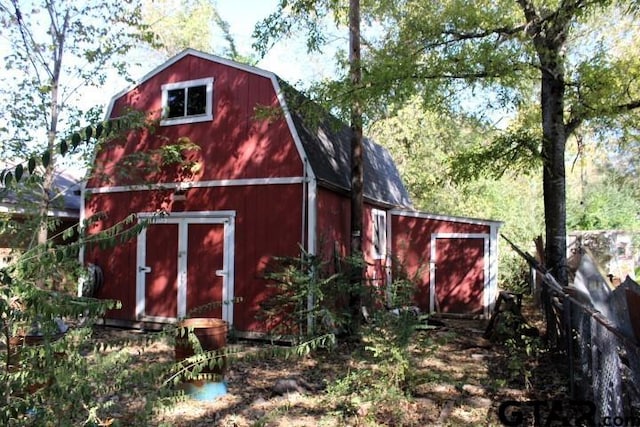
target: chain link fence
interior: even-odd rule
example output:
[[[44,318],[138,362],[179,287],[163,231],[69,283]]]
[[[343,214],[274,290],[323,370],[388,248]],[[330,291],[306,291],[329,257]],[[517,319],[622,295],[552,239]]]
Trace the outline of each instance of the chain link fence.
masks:
[[[578,287],[562,287],[548,271],[533,257],[520,249],[505,237],[510,246],[527,261],[531,268],[531,284],[533,293],[544,312],[546,324],[546,335],[548,346],[564,356],[569,376],[570,395],[572,399],[591,402],[595,405],[594,424],[600,426],[640,426],[640,347],[632,332],[629,320],[638,317],[640,306],[635,306],[640,299],[637,293],[633,304],[620,303],[619,292],[613,298],[607,286],[602,286],[588,268],[583,273]],[[633,282],[633,287],[639,286]],[[620,286],[619,291],[625,290]]]
[[[588,304],[577,299],[556,283],[552,276],[545,274],[542,280],[541,302],[545,312],[547,335],[549,346],[565,355],[569,374],[571,398],[575,399],[586,400],[594,403],[596,411],[596,425],[627,426],[640,426],[640,347],[631,339],[625,336],[606,318]]]

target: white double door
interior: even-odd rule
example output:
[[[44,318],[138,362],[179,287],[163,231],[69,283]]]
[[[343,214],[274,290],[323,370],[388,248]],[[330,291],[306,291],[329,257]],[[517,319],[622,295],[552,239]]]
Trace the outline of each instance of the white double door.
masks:
[[[153,214],[142,213],[138,215],[140,221],[150,221],[138,236],[137,245],[136,316],[139,320],[165,322],[188,315],[200,317],[217,317],[233,323],[234,253],[235,214],[232,210],[221,212],[189,212],[175,214],[165,217],[155,218]]]

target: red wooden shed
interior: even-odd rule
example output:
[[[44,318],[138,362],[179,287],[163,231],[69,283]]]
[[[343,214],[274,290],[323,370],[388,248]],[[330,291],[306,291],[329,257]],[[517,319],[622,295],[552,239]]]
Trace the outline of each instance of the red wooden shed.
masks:
[[[266,329],[256,316],[260,303],[267,294],[265,268],[274,256],[295,256],[301,246],[311,254],[347,255],[350,211],[349,128],[324,113],[311,119],[301,112],[298,93],[271,72],[188,49],[146,75],[137,85],[113,97],[108,115],[116,119],[130,109],[142,111],[160,122],[155,132],[132,131],[126,139],[105,144],[96,155],[93,178],[85,185],[81,217],[102,216],[87,230],[92,234],[114,225],[133,213],[138,221],[153,220],[136,238],[110,249],[91,248],[83,257],[102,268],[104,280],[98,297],[121,300],[122,308],[108,313],[107,323],[169,322],[206,303],[219,300],[227,302],[200,315],[220,317],[228,321],[236,331],[249,334]],[[418,268],[418,262],[436,260],[437,274],[421,275],[419,302],[423,310],[485,315],[495,296],[497,277],[497,222],[435,216],[413,211],[411,201],[388,150],[365,139],[365,211],[363,248],[368,265],[366,276],[381,289],[392,279],[392,258],[405,263],[409,270]],[[200,148],[189,152],[190,170],[173,167],[144,172],[145,184],[136,177],[119,173],[122,160],[129,154],[153,150],[186,136]],[[257,107],[273,107],[283,114],[258,118]]]
[[[391,211],[390,229],[391,251],[402,267],[403,273],[413,278],[417,286],[416,304],[425,312],[460,316],[489,316],[497,296],[498,230],[502,223],[495,221],[439,215],[413,211],[395,209]]]

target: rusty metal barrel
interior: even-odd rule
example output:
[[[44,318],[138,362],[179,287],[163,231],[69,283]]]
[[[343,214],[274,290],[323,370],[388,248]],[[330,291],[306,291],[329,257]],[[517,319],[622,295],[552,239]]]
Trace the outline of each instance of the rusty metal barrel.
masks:
[[[204,352],[217,351],[223,350],[226,346],[226,342],[228,329],[228,323],[222,319],[216,318],[188,318],[182,320],[179,324],[179,328],[177,332],[175,347],[175,361],[181,361],[197,354],[192,344],[189,340],[189,332],[193,332]],[[224,356],[217,360],[216,366],[209,368],[207,364],[200,372],[206,374],[208,373],[220,375],[224,374],[226,363]]]

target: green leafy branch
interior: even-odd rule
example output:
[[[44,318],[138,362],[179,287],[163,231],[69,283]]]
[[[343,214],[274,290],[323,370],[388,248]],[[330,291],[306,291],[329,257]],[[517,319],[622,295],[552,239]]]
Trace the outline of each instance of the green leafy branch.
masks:
[[[537,133],[527,129],[519,129],[503,134],[494,139],[491,143],[478,145],[470,149],[454,155],[450,161],[450,171],[454,182],[467,182],[475,180],[482,176],[489,176],[496,179],[500,178],[509,170],[526,174],[534,170],[542,161],[542,155],[540,151],[541,143],[541,138]]]
[[[236,348],[227,348],[218,350],[202,351],[175,364],[164,382],[164,385],[177,384],[185,379],[203,379],[210,380],[220,378],[215,374],[201,374],[202,369],[220,367],[228,360],[241,360],[245,361],[262,360],[269,358],[280,358],[286,360],[303,357],[319,349],[330,349],[336,345],[336,338],[334,334],[324,334],[307,340],[291,347],[278,346],[270,345],[257,350],[243,350]],[[170,333],[173,329],[169,328],[165,331]]]
[[[74,131],[59,141],[53,152],[47,149],[39,154],[35,154],[17,164],[10,168],[6,168],[0,172],[0,185],[7,187],[14,183],[20,182],[25,176],[34,174],[39,165],[46,169],[51,163],[52,157],[58,154],[64,156],[74,152],[82,144],[90,145],[99,141],[120,137],[124,133],[142,126],[141,121],[141,117],[142,113],[135,111],[130,111],[125,114],[117,118],[107,120],[94,125],[92,124]],[[152,129],[152,123],[146,123],[143,125]]]

